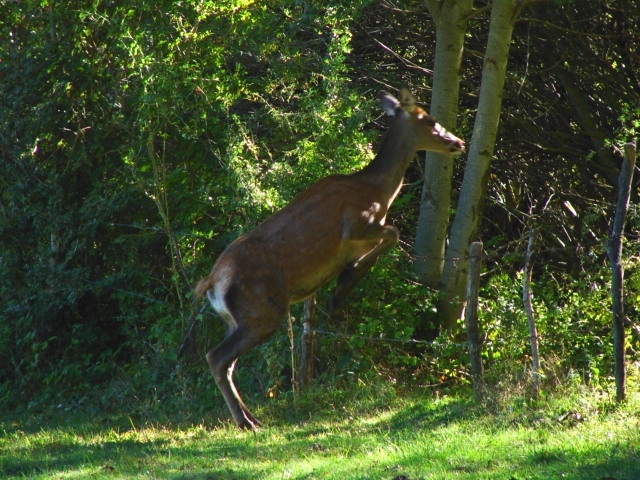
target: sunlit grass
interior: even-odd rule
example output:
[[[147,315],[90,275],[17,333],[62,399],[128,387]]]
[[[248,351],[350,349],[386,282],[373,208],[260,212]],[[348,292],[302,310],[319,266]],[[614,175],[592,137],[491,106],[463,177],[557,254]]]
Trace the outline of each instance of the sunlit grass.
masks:
[[[272,403],[259,411],[270,426],[256,433],[238,431],[231,424],[162,424],[96,415],[79,414],[23,416],[2,420],[0,424],[1,476],[9,478],[60,479],[92,478],[167,479],[391,479],[395,478],[424,479],[587,479],[614,478],[618,480],[640,478],[640,400],[638,392],[631,392],[629,401],[624,407],[616,407],[599,393],[584,390],[580,395],[563,395],[533,406],[509,407],[499,413],[475,404],[466,396],[441,398],[393,395],[387,390],[381,393],[380,402],[376,402],[376,389],[372,388],[360,394],[361,402],[330,411],[330,392],[312,392],[296,400],[285,398]],[[314,397],[318,399],[314,416]]]

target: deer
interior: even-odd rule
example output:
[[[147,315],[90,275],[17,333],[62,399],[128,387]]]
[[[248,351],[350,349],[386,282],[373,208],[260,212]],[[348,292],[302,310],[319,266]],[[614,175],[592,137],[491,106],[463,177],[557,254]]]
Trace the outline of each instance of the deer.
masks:
[[[385,223],[389,208],[402,187],[405,172],[418,151],[429,151],[455,155],[464,151],[465,143],[449,132],[417,104],[407,88],[400,91],[400,101],[384,91],[379,94],[383,110],[394,118],[375,158],[363,169],[350,174],[332,175],[321,179],[294,197],[292,201],[247,233],[237,238],[222,251],[209,274],[196,284],[195,295],[205,297],[227,326],[223,341],[206,353],[206,360],[233,418],[240,429],[256,430],[262,425],[247,407],[232,379],[237,359],[273,335],[287,316],[291,305],[306,299],[331,280],[337,278],[329,303],[329,313],[339,309],[356,284],[375,263],[380,255],[399,241],[399,229]]]

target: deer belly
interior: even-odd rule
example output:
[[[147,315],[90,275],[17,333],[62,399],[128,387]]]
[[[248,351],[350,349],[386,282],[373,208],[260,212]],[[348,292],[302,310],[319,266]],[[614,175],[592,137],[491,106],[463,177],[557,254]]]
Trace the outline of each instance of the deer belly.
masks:
[[[290,296],[290,303],[296,303],[304,300],[312,295],[318,289],[337,276],[348,266],[355,263],[376,247],[379,242],[362,241],[350,243],[349,248],[344,248],[336,255],[324,259],[308,257],[303,261],[293,255],[288,264],[282,266],[287,280]]]
[[[296,303],[304,300],[312,295],[321,287],[339,274],[342,268],[338,268],[334,265],[330,266],[327,265],[323,266],[317,266],[314,268],[306,268],[297,272],[289,277],[288,282],[290,298],[290,303]]]

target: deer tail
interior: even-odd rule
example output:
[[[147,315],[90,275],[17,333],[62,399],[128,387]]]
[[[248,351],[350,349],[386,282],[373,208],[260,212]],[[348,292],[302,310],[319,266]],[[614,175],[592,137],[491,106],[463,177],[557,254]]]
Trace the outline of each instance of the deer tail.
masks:
[[[209,276],[202,278],[197,284],[195,288],[195,294],[199,297],[205,297],[207,291],[213,288],[214,284],[211,274]]]

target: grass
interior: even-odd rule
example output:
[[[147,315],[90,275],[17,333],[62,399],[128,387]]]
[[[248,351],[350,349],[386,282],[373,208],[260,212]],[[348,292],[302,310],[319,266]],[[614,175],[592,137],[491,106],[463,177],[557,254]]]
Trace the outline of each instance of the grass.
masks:
[[[438,398],[416,394],[402,395],[387,387],[359,385],[351,392],[312,391],[296,398],[281,398],[264,405],[258,412],[269,425],[258,433],[240,432],[231,425],[216,420],[172,422],[119,415],[66,411],[62,406],[39,414],[11,414],[0,419],[0,476],[6,478],[55,479],[186,479],[201,480],[234,479],[508,479],[602,479],[631,480],[640,478],[640,392],[634,391],[625,406],[615,407],[609,396],[581,387],[533,405],[516,396],[477,406],[467,394]]]

